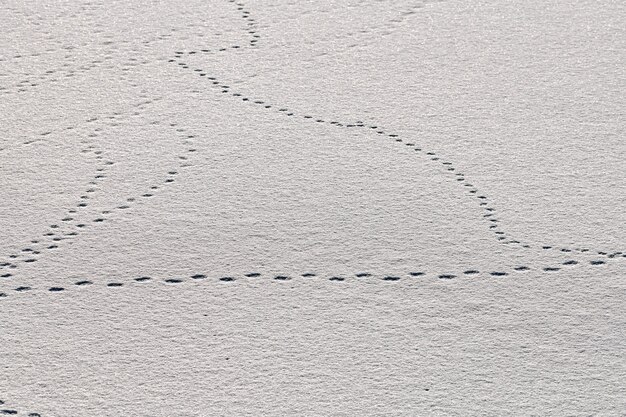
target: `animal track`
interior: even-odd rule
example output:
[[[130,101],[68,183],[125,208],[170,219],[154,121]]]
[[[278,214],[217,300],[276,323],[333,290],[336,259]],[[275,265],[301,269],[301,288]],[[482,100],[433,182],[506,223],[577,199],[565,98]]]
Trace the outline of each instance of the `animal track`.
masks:
[[[69,286],[35,287],[18,286],[10,290],[0,293],[0,298],[6,299],[13,293],[30,293],[44,291],[51,293],[60,293],[76,287],[89,287],[103,285],[109,288],[117,288],[129,285],[133,282],[140,283],[156,283],[161,282],[168,285],[197,281],[195,282],[205,281],[234,282],[244,278],[253,281],[265,278],[265,280],[283,282],[295,280],[289,275],[279,274],[275,275],[267,274],[265,275],[259,272],[249,272],[212,278],[207,274],[203,273],[190,274],[187,278],[178,277],[174,278],[170,277],[161,279],[145,276],[129,279],[125,282],[116,281],[100,284],[91,280],[82,279]],[[537,272],[547,274],[559,271],[560,267],[550,266],[538,268],[533,268],[526,266],[518,266],[506,271],[481,271],[474,269],[467,269],[454,273],[447,272],[445,273],[409,272],[404,275],[377,275],[367,272],[356,272],[351,276],[357,281],[376,279],[389,282],[394,282],[404,280],[424,279],[433,278],[443,281],[461,279],[465,276],[474,278],[478,276],[491,277],[507,277],[514,273],[522,273],[533,270]],[[326,279],[332,282],[343,282],[350,279],[343,275],[328,275]],[[321,276],[310,272],[300,273],[300,277],[304,282]],[[595,260],[587,264],[594,267],[604,265],[605,261]],[[567,265],[581,265],[577,263],[567,263]]]
[[[404,145],[413,148],[420,156],[425,155],[428,160],[437,162],[444,167],[449,177],[453,178],[464,187],[469,197],[475,199],[478,204],[484,211],[483,217],[487,223],[487,228],[501,244],[514,245],[527,249],[536,249],[540,247],[524,243],[507,235],[499,226],[500,221],[496,216],[496,209],[490,205],[488,197],[479,193],[478,189],[466,179],[465,174],[457,172],[452,162],[441,159],[434,151],[425,151],[410,141]],[[309,115],[300,115],[284,107],[268,105],[265,100],[253,99],[240,92],[231,92],[228,85],[211,76],[205,78],[211,81],[211,86],[219,88],[222,93],[228,93],[233,97],[242,101],[261,106],[266,109],[278,108],[277,112],[291,117],[300,117],[305,120],[314,121],[318,123],[327,123],[335,126],[349,128],[364,128],[369,129],[384,137],[392,138],[396,142],[404,142],[396,133],[389,133],[376,125],[367,125],[361,121],[350,123],[343,123],[336,121],[329,121]],[[590,248],[556,248],[552,246],[543,245],[540,249],[547,250],[554,249],[564,253],[576,252],[580,254],[590,254]],[[184,53],[180,52],[170,61],[176,63],[183,68],[189,68],[186,63],[176,61],[182,58]],[[596,250],[596,254],[614,258],[622,254],[622,252],[615,252],[610,254]],[[206,76],[208,72],[200,68],[193,70],[201,76]],[[186,54],[196,53],[196,51],[191,51]]]
[[[165,47],[164,42],[196,32],[196,24],[191,24],[186,27],[168,26],[159,25],[159,34],[152,34],[142,37],[135,36],[133,40],[120,38],[114,39],[113,33],[104,33],[103,24],[107,16],[106,3],[99,3],[82,3],[80,13],[64,16],[65,20],[59,21],[51,16],[60,16],[64,13],[49,13],[48,17],[56,22],[56,26],[72,27],[77,24],[84,25],[96,34],[79,44],[68,45],[64,42],[30,53],[19,53],[6,57],[0,56],[0,62],[7,61],[14,65],[19,64],[28,68],[25,73],[23,70],[19,81],[10,85],[0,85],[0,95],[21,94],[42,86],[48,86],[74,79],[94,71],[102,71],[107,68],[117,70],[122,74],[144,65],[153,63],[158,56],[146,57],[140,52],[160,47]],[[9,8],[31,27],[41,27],[41,21],[15,8]],[[28,58],[36,58],[38,62],[46,61],[50,65],[34,74],[28,66]],[[91,52],[95,59],[84,59],[85,52]],[[130,15],[117,15],[117,21],[121,17],[125,18]],[[32,42],[28,47],[36,46],[38,42]],[[80,17],[80,22],[76,22],[75,17]],[[126,58],[127,53],[132,57]],[[83,20],[87,16],[88,20]]]
[[[490,205],[488,197],[483,194],[479,194],[479,190],[467,180],[464,173],[458,172],[452,161],[442,160],[435,151],[426,151],[420,146],[411,141],[404,144],[410,147],[421,156],[425,155],[426,159],[442,165],[448,174],[464,187],[469,197],[475,199],[478,204],[484,211],[483,217],[486,221],[488,230],[493,233],[497,241],[503,244],[514,245],[527,249],[537,249],[538,247],[518,240],[508,236],[505,232],[500,230],[500,220],[496,216],[496,209]],[[200,68],[196,68],[192,71],[210,82],[210,86],[219,89],[221,93],[226,93],[235,98],[245,102],[259,106],[266,109],[275,109],[279,113],[291,117],[300,117],[305,120],[314,121],[318,123],[325,123],[339,127],[352,128],[362,128],[369,129],[379,135],[390,138],[396,142],[403,143],[403,139],[397,134],[388,132],[377,125],[368,125],[361,121],[357,121],[352,123],[335,121],[327,121],[322,118],[307,114],[298,114],[283,106],[274,106],[261,99],[256,99],[237,91],[232,91],[228,84],[221,81],[215,76],[208,76],[210,71]],[[204,49],[197,51],[177,51],[172,59],[167,61],[175,64],[184,69],[190,69],[189,65],[182,60],[184,56],[224,51],[224,47],[216,50]],[[587,254],[591,250],[587,248],[567,248],[563,247],[555,248],[545,245],[541,248],[545,250],[554,249],[559,250],[564,253],[576,252],[580,254]],[[244,7],[242,3],[236,3],[241,11]],[[599,255],[609,255],[600,251],[595,252]],[[610,255],[621,255],[623,252],[615,252]],[[235,0],[229,0],[232,4]]]
[[[53,250],[58,248],[59,244],[50,244],[50,241],[59,243],[64,240],[71,239],[79,234],[70,227],[81,230],[89,226],[84,222],[76,223],[76,217],[67,216],[62,218],[61,222],[71,225],[62,227],[57,224],[50,225],[48,231],[42,235],[41,240],[32,240],[31,243],[40,250],[29,248],[22,249],[21,253],[8,255],[8,262],[0,262],[0,269],[4,268],[17,269],[20,263],[31,263],[36,262],[38,258],[26,257],[26,255],[39,255],[41,250]],[[119,205],[108,210],[101,211],[101,215],[110,215],[116,210],[123,210],[130,209],[132,204],[137,201],[139,197],[146,198],[153,197],[160,186],[153,185],[148,187],[153,192],[141,194],[137,197],[129,197],[125,199],[125,204]],[[166,174],[164,184],[171,184],[175,182],[175,176],[183,169],[190,165],[188,156],[178,156],[177,170],[169,169]],[[196,136],[187,134],[185,129],[178,127],[176,123],[171,123],[170,127],[174,128],[179,136],[181,145],[188,151],[193,150],[191,140]],[[90,181],[90,187],[85,190],[85,194],[80,196],[81,201],[91,199],[87,194],[98,192],[97,188],[92,187],[94,181]],[[87,206],[87,203],[78,203],[75,209],[69,209],[68,213],[76,216],[80,215],[79,209]],[[107,217],[98,216],[89,220],[82,220],[97,224],[107,221]],[[106,159],[97,169],[104,170],[103,166],[113,166],[114,162]],[[102,160],[104,151],[98,150],[93,152],[98,160]],[[15,274],[2,274],[2,278],[10,278]]]
[[[479,191],[453,163],[432,150],[426,150],[413,139],[403,138],[396,133],[382,128],[378,123],[368,124],[361,121],[339,121],[307,114],[300,114],[283,106],[279,106],[233,89],[230,84],[216,78],[208,71],[202,68],[193,68],[185,62],[185,56],[240,51],[244,48],[257,48],[261,37],[258,33],[258,25],[243,4],[234,0],[229,0],[241,15],[247,40],[241,44],[187,51],[177,50],[168,61],[207,80],[209,86],[222,94],[258,108],[276,112],[285,116],[344,129],[360,129],[390,141],[396,146],[401,145],[412,149],[418,157],[432,163],[438,164],[448,178],[459,184],[460,190],[480,207],[487,231],[501,244],[542,251],[556,251],[566,254],[567,258],[558,266],[519,265],[508,270],[484,270],[472,269],[477,265],[470,265],[458,271],[443,271],[439,272],[411,271],[405,274],[381,275],[361,271],[349,276],[339,274],[321,275],[308,271],[297,276],[268,274],[253,272],[214,277],[207,273],[197,273],[184,277],[174,277],[156,278],[143,276],[112,282],[100,283],[92,277],[82,277],[74,282],[45,287],[17,285],[0,293],[2,299],[17,297],[43,292],[49,294],[84,291],[90,291],[94,288],[105,288],[111,291],[124,291],[131,286],[162,285],[175,288],[198,283],[212,283],[216,285],[238,285],[238,281],[263,282],[277,282],[276,285],[283,285],[287,282],[307,282],[325,280],[335,283],[362,282],[379,280],[391,283],[412,280],[434,279],[443,283],[480,277],[495,278],[509,277],[529,271],[544,274],[550,274],[581,267],[600,267],[606,264],[608,259],[626,258],[626,254],[621,251],[593,251],[588,248],[574,248],[531,244],[519,241],[502,230],[498,212],[485,194]],[[84,209],[90,206],[93,194],[99,192],[114,161],[108,158],[106,151],[92,142],[80,151],[95,160],[95,169],[92,176],[79,196],[75,206],[63,213],[62,217],[18,252],[7,255],[0,263],[0,281],[4,284],[12,281],[19,266],[36,262],[41,254],[58,249],[62,242],[73,238],[107,220],[117,212],[131,210],[138,201],[155,198],[164,186],[175,183],[185,167],[190,165],[190,156],[197,152],[192,140],[196,137],[174,123],[169,125],[175,129],[185,151],[178,156],[176,168],[168,168],[164,175],[139,194],[128,197],[114,206],[101,211],[96,217],[83,215]],[[0,93],[22,92],[60,76],[69,77],[89,71],[112,59],[106,53],[102,60],[96,60],[77,69],[48,70],[35,80],[25,79],[8,89],[4,87]],[[37,413],[24,413],[12,408],[4,408],[5,402],[0,399],[0,415],[26,415],[30,417],[42,417]],[[103,117],[107,123],[115,122],[121,115],[117,113]],[[40,136],[44,138],[50,135],[53,131],[44,131]],[[603,259],[582,260],[582,255]],[[90,118],[85,123],[92,123],[100,119]],[[97,136],[99,131],[95,128],[91,135]],[[572,253],[578,254],[578,259],[573,259]],[[139,64],[133,60],[130,66]]]

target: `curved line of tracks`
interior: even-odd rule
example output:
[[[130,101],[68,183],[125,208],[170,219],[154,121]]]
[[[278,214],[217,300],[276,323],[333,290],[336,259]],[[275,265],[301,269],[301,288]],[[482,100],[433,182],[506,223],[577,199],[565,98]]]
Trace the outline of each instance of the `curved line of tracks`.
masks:
[[[625,251],[594,251],[588,248],[557,247],[552,245],[538,245],[520,241],[502,231],[497,211],[489,201],[488,197],[479,191],[453,163],[439,156],[436,152],[425,149],[414,141],[401,138],[396,134],[388,131],[377,125],[367,125],[360,121],[350,122],[323,119],[309,114],[298,114],[288,108],[272,105],[261,99],[255,99],[240,92],[233,91],[229,85],[213,76],[207,71],[201,68],[192,68],[184,62],[184,57],[199,54],[210,54],[243,49],[242,45],[232,45],[227,47],[194,51],[177,51],[169,62],[176,64],[183,69],[189,69],[199,76],[207,80],[211,86],[234,98],[269,110],[273,110],[288,117],[293,117],[314,123],[323,123],[341,128],[352,129],[361,129],[413,149],[416,154],[430,162],[439,164],[447,178],[457,183],[468,196],[474,200],[483,211],[482,216],[488,229],[500,243],[526,249],[532,249],[544,251],[560,251],[565,257],[563,262],[579,262],[570,258],[573,254],[599,256],[610,259],[624,257]],[[30,241],[35,245],[41,246],[41,241],[52,240],[45,249],[28,247],[22,249],[22,253],[10,254],[6,260],[0,263],[0,269],[16,270],[19,262],[24,263],[37,262],[37,256],[44,249],[49,250],[56,249],[59,241],[71,238],[87,225],[82,222],[73,222],[75,211],[87,206],[88,194],[98,190],[94,187],[105,176],[103,172],[107,165],[112,165],[114,161],[104,160],[103,150],[95,150],[91,146],[82,151],[86,153],[94,153],[99,164],[96,175],[89,182],[89,186],[80,197],[82,201],[78,204],[77,209],[71,209],[61,221],[61,226],[69,224],[75,228],[61,235],[60,225],[54,223],[44,235],[43,239]],[[236,5],[246,25],[245,31],[250,35],[246,47],[256,47],[260,37],[255,19],[250,16],[243,3],[228,0]],[[138,196],[130,197],[118,207],[101,211],[103,215],[108,215],[115,210],[128,208],[128,204],[142,197],[152,197],[152,190]],[[14,270],[0,273],[0,278],[12,278]],[[106,221],[102,215],[90,221],[97,222]],[[109,119],[115,119],[120,114],[113,114]],[[195,136],[186,136],[186,143]],[[151,190],[159,189],[158,185],[152,185]],[[173,178],[169,178],[165,182],[173,182]],[[178,132],[184,132],[179,127]],[[183,155],[180,159],[187,159]]]

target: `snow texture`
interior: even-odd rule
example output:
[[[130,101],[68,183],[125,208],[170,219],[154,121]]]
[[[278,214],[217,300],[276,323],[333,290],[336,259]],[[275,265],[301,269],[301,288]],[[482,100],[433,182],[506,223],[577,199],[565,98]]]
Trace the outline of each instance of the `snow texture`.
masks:
[[[45,417],[384,416],[626,416],[626,22],[626,3],[606,0],[546,1],[292,0],[84,1],[4,0],[0,12],[0,415]]]

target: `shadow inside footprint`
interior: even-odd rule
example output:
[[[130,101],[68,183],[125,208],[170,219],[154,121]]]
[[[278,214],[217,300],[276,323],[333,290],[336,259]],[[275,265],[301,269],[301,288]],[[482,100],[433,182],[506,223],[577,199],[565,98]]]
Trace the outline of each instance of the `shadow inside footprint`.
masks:
[[[146,276],[142,277],[135,278],[135,281],[140,282],[144,282],[149,281],[152,279],[149,277],[144,277]]]
[[[396,281],[400,280],[400,277],[396,276],[384,276],[382,279],[385,281]]]
[[[438,278],[443,279],[452,279],[456,278],[456,275],[450,274],[440,274],[438,277]]]
[[[279,276],[275,276],[274,279],[277,280],[283,281],[290,280],[291,278],[287,276],[283,275],[277,275]]]
[[[235,281],[235,278],[231,277],[223,277],[219,278],[220,281],[227,282],[231,282]]]
[[[196,274],[191,276],[192,279],[203,279],[207,278],[207,276],[203,274]]]

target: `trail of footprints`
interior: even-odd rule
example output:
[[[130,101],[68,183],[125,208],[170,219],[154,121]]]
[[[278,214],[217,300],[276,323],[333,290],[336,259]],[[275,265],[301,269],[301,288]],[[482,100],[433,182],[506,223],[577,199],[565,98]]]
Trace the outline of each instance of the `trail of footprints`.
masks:
[[[129,197],[116,206],[102,211],[95,217],[81,219],[81,212],[87,208],[94,194],[99,191],[101,182],[107,177],[106,170],[116,163],[106,157],[106,152],[92,142],[85,146],[81,152],[92,156],[96,162],[95,173],[80,196],[75,207],[68,209],[63,218],[56,224],[50,225],[47,230],[40,238],[31,240],[29,246],[24,248],[18,253],[10,254],[4,262],[0,262],[0,278],[7,279],[13,277],[13,272],[20,264],[37,262],[39,256],[44,252],[58,249],[62,242],[77,237],[82,230],[90,227],[94,224],[105,222],[113,213],[129,209],[139,200],[153,197],[162,187],[175,182],[179,170],[190,166],[190,155],[197,151],[192,141],[195,136],[187,134],[185,129],[179,128],[175,122],[168,125],[175,129],[179,136],[183,149],[177,157],[177,163],[174,168],[168,169],[159,183],[155,183],[138,195]],[[116,113],[106,118],[115,126],[115,120],[119,120],[121,113]],[[96,127],[89,136],[95,138],[104,128]],[[93,123],[97,118],[86,120]],[[159,124],[158,120],[152,123]]]
[[[7,261],[0,263],[0,268],[5,268],[11,270],[17,268],[20,263],[29,263],[36,262],[42,251],[47,251],[57,249],[62,241],[72,238],[78,234],[78,229],[88,226],[83,223],[74,224],[75,229],[68,227],[75,219],[79,214],[79,212],[87,207],[92,194],[99,190],[99,185],[106,176],[105,174],[106,168],[114,163],[106,159],[103,150],[92,143],[83,148],[81,152],[85,154],[90,154],[96,162],[96,166],[93,177],[89,181],[87,186],[80,197],[75,207],[67,210],[64,217],[61,218],[59,223],[50,225],[46,231],[39,238],[31,240],[29,246],[22,249],[19,253],[15,253],[8,255]],[[88,136],[92,139],[98,136],[98,133],[102,131],[103,127],[99,126],[94,128]],[[121,113],[116,113],[105,118],[112,123],[119,119]],[[11,272],[4,272],[0,277],[4,278],[8,278],[12,276]],[[87,123],[97,122],[98,118],[91,118],[86,120]],[[46,132],[41,135],[46,135],[52,132]]]
[[[271,275],[253,272],[236,275],[210,277],[209,273],[199,273],[184,277],[156,278],[145,276],[128,279],[124,282],[118,281],[98,283],[88,279],[79,279],[70,284],[40,288],[21,286],[14,287],[10,291],[0,292],[0,299],[21,294],[42,291],[53,294],[95,286],[103,286],[112,290],[118,290],[124,286],[158,284],[177,286],[192,282],[205,281],[228,284],[234,284],[238,281],[249,281],[270,280],[280,282],[288,282],[293,280],[310,281],[322,279],[338,283],[351,280],[368,281],[375,279],[390,282],[403,280],[430,279],[449,280],[466,277],[489,276],[496,278],[533,271],[552,273],[578,266],[589,265],[595,267],[605,265],[607,259],[596,259],[586,260],[566,259],[557,266],[536,267],[529,265],[520,265],[507,270],[482,271],[470,268],[458,272],[435,273],[424,271],[410,271],[403,275],[377,275],[367,272],[357,272],[350,276],[342,275],[321,275],[311,272],[303,272],[299,276],[285,275]],[[83,229],[107,220],[108,216],[118,211],[129,210],[137,200],[152,198],[161,187],[175,182],[178,170],[190,165],[189,158],[196,150],[193,145],[194,135],[188,135],[184,129],[171,122],[181,140],[185,150],[178,156],[178,169],[170,169],[166,175],[142,194],[128,198],[119,205],[108,210],[102,210],[99,216],[85,221],[79,221],[80,212],[89,206],[92,195],[98,191],[100,183],[106,178],[107,168],[116,163],[107,158],[105,150],[90,141],[81,151],[93,157],[96,162],[95,172],[75,207],[70,209],[58,224],[51,225],[41,238],[31,240],[31,244],[20,252],[9,255],[6,261],[0,262],[0,280],[9,280],[20,263],[34,263],[42,252],[57,249],[62,241],[73,238]],[[273,105],[232,90],[230,86],[214,77],[200,67],[192,70],[220,92],[261,108],[276,111],[288,117],[298,117],[310,122],[323,123],[346,129],[364,129],[412,149],[420,156],[434,163],[439,163],[444,169],[484,211],[483,216],[489,229],[500,243],[528,249],[555,250],[567,254],[575,253],[601,256],[609,259],[626,258],[626,253],[617,251],[613,252],[592,251],[588,248],[571,248],[546,245],[537,247],[514,239],[501,230],[495,208],[490,205],[488,197],[483,194],[449,161],[409,140],[405,141],[396,134],[389,132],[377,125],[369,125],[359,121],[348,123],[320,118],[307,114],[299,114],[287,108]],[[246,47],[256,47],[260,37],[257,31],[257,24],[243,4],[234,0],[227,0],[235,4],[246,25],[245,30],[249,36]],[[241,49],[240,44],[214,49],[202,49],[198,51],[178,51],[170,61],[183,69],[192,69],[182,59],[186,55],[221,52]],[[11,408],[3,408],[6,403],[0,399],[0,415],[22,415],[32,417],[42,417],[39,413],[18,411]],[[38,85],[27,80],[17,87],[18,91],[26,91],[26,87]],[[109,123],[115,123],[121,114],[107,115]],[[102,63],[95,61],[81,70],[86,71]],[[95,128],[89,137],[95,138],[102,127]],[[53,70],[39,80],[54,76]],[[72,76],[72,70],[65,76]],[[98,119],[86,120],[92,122]]]
[[[71,46],[60,48],[68,52],[64,57],[65,63],[56,68],[47,70],[40,74],[24,74],[25,78],[18,82],[12,85],[4,86],[0,85],[0,94],[7,94],[24,93],[43,85],[52,84],[61,82],[65,79],[76,77],[87,73],[91,71],[107,65],[112,67],[118,65],[122,66],[121,71],[128,71],[139,65],[144,65],[151,62],[132,57],[118,64],[114,62],[118,50],[114,47],[108,47],[98,52],[99,58],[77,66],[72,62],[77,58],[71,53],[75,48]],[[143,41],[143,46],[147,47],[156,42],[162,40],[172,37],[172,34],[164,34],[155,39]],[[21,58],[21,55],[15,55],[14,59]],[[129,44],[131,41],[123,41],[123,43]]]
[[[91,41],[84,41],[78,45],[63,43],[53,47],[48,47],[42,51],[13,53],[9,58],[0,56],[0,62],[7,61],[18,63],[29,58],[38,58],[42,56],[53,54],[63,54],[55,62],[55,67],[51,67],[40,73],[27,72],[22,74],[23,79],[10,85],[0,85],[0,94],[15,94],[24,93],[43,85],[53,84],[82,75],[102,67],[116,68],[123,72],[131,71],[136,66],[152,63],[152,60],[145,57],[133,57],[141,53],[140,49],[150,48],[161,42],[175,38],[179,32],[195,28],[195,24],[191,23],[186,27],[175,27],[165,28],[165,33],[151,36],[142,40],[134,39],[116,39],[109,33],[105,33],[100,19],[103,14],[103,9],[108,3],[103,2],[99,3],[88,3],[81,5],[81,10],[69,15],[65,12],[54,18],[67,17],[74,18],[87,11],[90,19],[81,23],[92,28],[93,33],[101,36],[102,40],[98,44]],[[91,48],[98,58],[78,65],[76,64],[77,52],[81,53]],[[134,56],[120,62],[115,62],[121,51],[129,53]],[[12,10],[27,21],[31,19],[32,15],[16,10]],[[122,49],[132,47],[129,51]],[[66,23],[71,26],[71,20]],[[253,22],[248,22],[253,26]]]
[[[317,279],[326,279],[333,282],[341,282],[351,280],[357,280],[362,281],[376,279],[384,281],[399,281],[403,279],[433,279],[448,280],[458,278],[479,276],[504,277],[514,274],[532,271],[554,272],[582,264],[578,261],[571,259],[563,262],[558,266],[553,266],[538,268],[525,265],[516,266],[508,270],[482,271],[475,269],[466,269],[462,271],[451,273],[432,273],[422,270],[409,272],[403,275],[380,275],[367,272],[358,272],[349,276],[344,274],[330,275],[322,275],[312,272],[304,272],[297,276],[282,274],[269,275],[258,272],[250,272],[235,275],[211,276],[206,273],[198,273],[184,277],[180,276],[163,278],[157,278],[146,276],[127,279],[123,281],[117,280],[104,283],[98,283],[86,278],[78,279],[68,286],[55,286],[38,288],[26,286],[18,286],[13,289],[14,294],[42,291],[46,291],[50,293],[59,293],[81,287],[96,286],[104,286],[108,288],[117,288],[135,284],[159,283],[173,285],[183,284],[187,282],[204,281],[231,283],[240,280],[254,280],[267,279],[277,281],[290,281],[296,279],[308,280]],[[605,265],[607,261],[600,259],[590,260],[587,265],[598,266]],[[0,292],[0,298],[7,298],[10,294],[6,292]]]
[[[193,70],[197,75],[206,79],[212,87],[239,100],[291,117],[301,118],[310,122],[323,123],[346,129],[361,128],[413,149],[418,155],[434,163],[439,163],[447,174],[462,186],[484,211],[483,216],[488,228],[500,243],[529,249],[538,248],[509,237],[500,227],[496,209],[489,204],[488,197],[484,195],[450,162],[412,142],[406,142],[397,134],[389,132],[377,125],[368,125],[361,121],[349,123],[324,119],[307,114],[298,114],[288,108],[271,105],[263,100],[253,98],[232,90],[230,86],[211,76],[207,71],[198,68]],[[9,255],[9,260],[0,264],[0,278],[12,278],[11,270],[17,268],[18,264],[35,262],[42,250],[53,250],[58,248],[59,242],[77,236],[79,229],[89,227],[89,222],[80,222],[76,219],[78,212],[89,204],[90,194],[96,192],[100,181],[106,177],[106,167],[115,164],[106,158],[103,150],[91,144],[81,152],[93,154],[98,163],[95,174],[76,207],[68,210],[67,216],[61,219],[61,224],[53,224],[41,239],[31,240],[32,246],[22,249],[22,253]],[[100,216],[90,220],[94,223],[107,221],[107,216],[119,210],[127,210],[139,199],[152,197],[161,186],[155,184],[142,195],[127,198],[125,202],[114,208],[102,211]],[[234,3],[246,24],[246,31],[250,36],[247,47],[255,47],[260,37],[257,32],[257,24],[245,7],[243,3],[229,0],[230,3]],[[557,250],[564,254],[574,252],[581,254],[599,255],[612,259],[626,256],[624,252],[614,252],[592,251],[587,248],[568,248],[543,245],[540,250]],[[241,45],[231,45],[230,47],[214,49],[202,49],[198,51],[177,51],[169,61],[184,69],[191,69],[183,60],[183,56],[240,49]],[[569,267],[585,262],[573,259],[567,259],[559,266],[533,268],[547,273],[559,271],[563,267]],[[442,279],[447,279],[481,274],[478,270],[468,269],[463,272],[434,274]],[[185,135],[185,129],[176,128],[189,154],[196,151],[191,142],[195,135]],[[176,170],[169,170],[162,186],[175,181]],[[179,169],[188,166],[188,155],[179,155]],[[491,271],[490,276],[507,276],[511,271]],[[602,265],[606,261],[599,259],[587,261],[592,265]],[[22,286],[13,289],[18,292],[30,291],[34,288]],[[62,292],[65,287],[50,287],[49,292]],[[395,281],[401,278],[396,276],[384,276],[385,281]],[[532,269],[527,266],[518,266],[514,271],[526,271]],[[346,277],[335,276],[328,278],[332,281],[343,281]],[[76,286],[91,285],[91,281],[77,281]],[[167,283],[178,283],[183,281],[171,278],[163,281]],[[233,277],[221,277],[219,281],[235,281]],[[112,282],[107,287],[119,287],[125,284]],[[274,279],[287,281],[289,277],[279,275]],[[356,278],[363,278],[371,274],[357,273]],[[409,276],[419,276],[425,273],[413,272]],[[7,297],[9,293],[3,292],[0,297]],[[93,137],[97,136],[98,129],[94,129]],[[107,116],[113,120],[119,115]],[[193,279],[206,275],[198,274]],[[9,272],[2,271],[3,267]],[[172,127],[177,127],[173,122]]]
[[[0,277],[5,279],[13,277],[15,269],[22,263],[32,263],[37,261],[40,254],[45,251],[58,249],[62,241],[74,238],[81,230],[90,227],[90,223],[100,223],[106,221],[108,216],[116,211],[129,209],[139,199],[153,197],[158,189],[164,185],[174,182],[178,171],[174,169],[168,171],[167,176],[162,184],[155,184],[143,193],[137,196],[130,197],[116,207],[102,211],[100,216],[84,221],[79,220],[80,211],[89,206],[89,201],[99,189],[99,185],[106,177],[106,168],[116,163],[106,158],[105,151],[92,143],[80,152],[87,154],[91,154],[97,162],[95,174],[82,194],[75,208],[69,209],[59,223],[50,225],[47,231],[39,238],[31,240],[29,246],[24,248],[18,253],[10,254],[5,260],[0,262]],[[182,134],[186,131],[179,127],[175,130],[181,134],[181,139],[186,147],[186,154],[178,156],[179,164],[178,168],[189,166],[188,157],[197,150],[192,144],[192,139],[196,136]],[[249,45],[254,47],[260,36],[256,33],[256,22],[243,7],[240,3],[236,5],[247,25],[247,31],[250,35]],[[121,113],[116,113],[105,117],[113,123],[120,117]],[[89,138],[96,138],[103,128],[96,128],[89,134]],[[221,48],[215,51],[225,51],[229,49],[238,49],[239,45],[234,45],[229,48]],[[85,120],[89,122],[96,122],[98,117]],[[41,136],[45,136],[53,132],[44,132]],[[175,127],[175,122],[169,125]]]
[[[213,53],[225,51],[229,48],[221,48],[217,49],[202,49],[198,51],[177,51],[174,56],[168,62],[177,64],[181,69],[192,69],[197,75],[206,79],[210,85],[224,94],[229,95],[244,102],[275,111],[289,117],[301,118],[310,122],[323,123],[344,128],[362,128],[388,139],[412,148],[418,155],[425,158],[431,162],[440,164],[446,173],[464,188],[467,194],[474,199],[483,210],[483,217],[487,224],[490,231],[494,234],[496,239],[503,244],[514,245],[527,249],[539,249],[539,247],[520,241],[509,236],[500,228],[496,210],[489,202],[489,198],[482,193],[466,178],[464,173],[458,171],[452,162],[446,160],[433,151],[427,150],[410,140],[406,141],[397,134],[389,132],[378,125],[368,125],[361,121],[351,122],[342,122],[334,120],[328,120],[308,114],[299,114],[285,107],[275,106],[261,99],[257,99],[237,91],[232,90],[228,84],[211,75],[207,70],[200,68],[192,68],[182,60],[184,56]],[[242,14],[242,18],[246,20],[249,27],[248,31],[251,35],[250,46],[256,46],[260,37],[256,32],[256,22],[250,16],[243,3],[229,0],[229,2],[234,3]],[[593,254],[590,248],[577,248],[561,247],[550,245],[542,245],[540,250],[555,250],[565,253]],[[595,255],[606,256],[611,259],[624,255],[622,251],[607,252],[601,251],[595,251]],[[234,45],[229,49],[240,49],[241,45]]]
[[[496,210],[489,202],[489,198],[479,191],[466,177],[464,173],[458,172],[453,163],[444,159],[434,152],[425,149],[412,141],[405,141],[397,134],[388,132],[377,125],[367,125],[361,121],[348,123],[332,120],[327,120],[308,114],[298,114],[294,111],[287,108],[273,105],[263,100],[254,98],[248,95],[232,90],[228,84],[210,75],[205,69],[193,69],[200,77],[204,77],[212,87],[218,89],[221,93],[230,95],[235,98],[262,108],[276,111],[286,116],[300,118],[311,122],[322,123],[349,129],[354,128],[368,129],[383,137],[411,148],[420,156],[432,162],[439,163],[450,177],[462,186],[469,197],[473,198],[483,210],[483,217],[489,230],[500,243],[518,246],[527,249],[556,250],[565,253],[593,254],[590,248],[575,248],[559,247],[550,245],[534,246],[511,237],[501,230]],[[169,60],[184,69],[191,69],[182,59],[184,55],[193,55],[200,52],[211,52],[204,49],[200,51],[177,52],[174,59]],[[625,252],[619,251],[611,252],[595,251],[595,255],[606,256],[610,258],[618,257]]]
[[[414,14],[418,13],[418,10],[423,8],[432,3],[440,3],[445,0],[423,0],[425,1],[413,3],[409,5],[394,17],[388,20],[373,24],[354,31],[350,31],[343,34],[333,34],[332,41],[335,42],[340,39],[349,38],[354,42],[347,47],[352,48],[357,46],[364,47],[372,45],[380,41],[381,38],[388,36],[394,32],[403,23]]]

